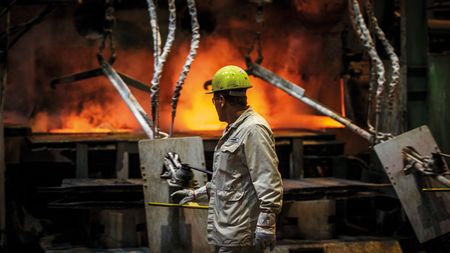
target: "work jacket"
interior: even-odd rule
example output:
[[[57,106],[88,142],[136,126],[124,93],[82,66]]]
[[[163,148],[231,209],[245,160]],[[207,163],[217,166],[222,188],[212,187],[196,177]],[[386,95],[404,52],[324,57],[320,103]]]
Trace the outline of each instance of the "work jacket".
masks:
[[[278,170],[278,159],[276,155],[273,134],[267,122],[251,108],[248,108],[238,119],[226,128],[215,149],[214,155],[212,180],[208,185],[209,199],[208,222],[208,243],[219,246],[247,246],[252,245],[256,224],[260,211],[279,213],[282,205],[282,183],[280,174]]]

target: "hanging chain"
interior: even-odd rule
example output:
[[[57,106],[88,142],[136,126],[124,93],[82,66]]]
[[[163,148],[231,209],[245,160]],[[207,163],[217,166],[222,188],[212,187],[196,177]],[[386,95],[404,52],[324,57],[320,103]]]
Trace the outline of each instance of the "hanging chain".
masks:
[[[108,45],[110,53],[108,60],[107,60],[109,64],[113,64],[116,58],[115,46],[114,46],[112,33],[115,20],[113,2],[113,0],[106,0],[105,3],[106,8],[105,9],[105,14],[103,28],[103,35],[100,41],[97,55],[97,59],[101,65],[103,63],[105,59],[103,55],[103,51],[105,47],[108,40]]]
[[[255,31],[253,40],[249,47],[245,56],[245,60],[247,64],[248,67],[250,62],[252,62],[251,58],[251,54],[253,51],[256,44],[257,55],[257,58],[254,63],[261,64],[263,60],[263,52],[261,40],[261,32],[264,20],[264,0],[259,0],[256,13],[255,20],[255,25],[254,29]],[[252,70],[247,70],[250,71]]]

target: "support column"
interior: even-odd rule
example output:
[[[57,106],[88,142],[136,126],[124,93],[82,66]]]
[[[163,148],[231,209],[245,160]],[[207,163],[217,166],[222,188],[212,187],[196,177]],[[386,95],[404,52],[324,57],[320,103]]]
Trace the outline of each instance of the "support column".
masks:
[[[402,35],[402,66],[406,71],[406,87],[407,115],[408,129],[416,128],[428,122],[428,108],[427,101],[428,94],[427,71],[427,59],[428,45],[427,47],[428,35],[427,28],[426,1],[420,0],[402,0],[401,5],[401,15],[402,19],[401,23]]]

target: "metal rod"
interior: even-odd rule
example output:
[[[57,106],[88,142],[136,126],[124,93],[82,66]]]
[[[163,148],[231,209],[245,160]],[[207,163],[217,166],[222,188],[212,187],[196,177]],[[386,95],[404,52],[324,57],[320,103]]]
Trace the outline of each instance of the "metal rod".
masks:
[[[92,78],[97,77],[103,75],[103,72],[101,68],[97,68],[95,69],[90,70],[82,72],[81,72],[66,76],[57,78],[52,80],[50,84],[52,88],[56,88],[56,86],[61,84],[72,83],[78,81]]]
[[[310,98],[304,96],[304,89],[293,83],[286,80],[272,72],[257,64],[251,63],[247,63],[250,70],[252,74],[268,82],[281,89],[290,95],[298,99],[304,103],[310,106],[323,114],[332,118],[345,126],[362,137],[371,142],[373,141],[373,135],[367,131],[354,124],[350,120],[343,117]]]
[[[170,203],[162,202],[147,202],[146,201],[147,205],[154,206],[167,207],[171,207],[185,208],[196,209],[206,209],[210,208],[208,206],[200,205],[194,202],[189,202],[191,203],[181,205],[181,204]]]
[[[132,77],[118,71],[117,72],[119,75],[127,85],[135,88],[145,92],[150,93],[150,87],[141,82],[137,80]]]
[[[100,68],[96,68],[98,69],[94,69],[78,73],[73,74],[71,75],[58,78],[52,80],[50,84],[52,88],[56,88],[57,85],[67,84],[82,80],[93,78],[100,76],[103,76],[104,74],[103,70]],[[123,80],[127,85],[148,93],[150,93],[150,87],[144,84],[125,74],[118,71],[116,71]]]
[[[213,174],[212,172],[207,170],[208,169],[203,169],[190,166],[191,165],[183,164],[183,166],[188,168],[194,170],[204,173],[209,174],[207,175],[211,175]]]
[[[104,61],[101,66],[102,70],[119,93],[122,98],[125,102],[143,129],[146,134],[150,139],[154,139],[154,131],[153,133],[151,122],[148,117],[146,113],[140,105],[118,73],[113,69],[111,65]]]
[[[448,188],[422,188],[422,191],[427,192],[439,192],[446,191],[450,191],[450,187],[446,187]]]

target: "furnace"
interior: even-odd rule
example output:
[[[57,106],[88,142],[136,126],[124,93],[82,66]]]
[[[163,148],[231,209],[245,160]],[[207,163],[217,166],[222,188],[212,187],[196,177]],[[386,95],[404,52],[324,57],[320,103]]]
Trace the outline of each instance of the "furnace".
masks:
[[[368,252],[440,253],[449,251],[450,207],[447,200],[450,183],[448,165],[449,142],[448,83],[450,2],[446,0],[219,0],[210,1],[180,0],[6,0],[0,4],[0,252],[214,252],[214,248],[206,242],[208,202],[180,204],[169,195],[179,189],[196,189],[212,181],[216,147],[228,125],[220,122],[210,92],[213,74],[223,66],[234,65],[244,69],[253,88],[247,91],[248,104],[266,119],[273,131],[279,172],[283,183],[283,207],[276,221],[276,247],[272,252]]]

